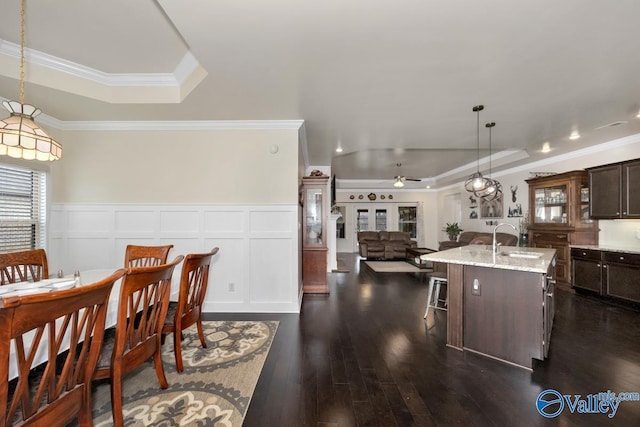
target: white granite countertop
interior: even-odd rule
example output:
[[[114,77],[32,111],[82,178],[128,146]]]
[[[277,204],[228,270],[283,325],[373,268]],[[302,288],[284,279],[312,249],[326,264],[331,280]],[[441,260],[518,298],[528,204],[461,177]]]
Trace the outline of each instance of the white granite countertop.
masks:
[[[571,248],[575,248],[593,250],[605,251],[612,252],[616,252],[631,253],[640,254],[640,247],[626,247],[622,246],[600,245],[570,245]]]
[[[555,256],[556,249],[519,247],[509,246],[500,246],[497,254],[493,254],[491,246],[485,245],[469,245],[428,254],[421,255],[420,258],[427,261],[477,266],[540,273],[547,273],[548,268]]]

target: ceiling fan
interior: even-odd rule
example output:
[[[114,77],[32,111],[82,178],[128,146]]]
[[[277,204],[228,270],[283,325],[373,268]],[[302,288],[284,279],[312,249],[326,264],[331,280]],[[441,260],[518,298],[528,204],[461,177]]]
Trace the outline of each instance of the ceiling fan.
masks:
[[[394,178],[394,187],[399,188],[401,188],[405,186],[404,182],[406,181],[410,181],[421,182],[422,180],[418,178],[415,178],[407,177],[403,175],[396,175]],[[402,164],[401,163],[397,163],[396,165],[399,169],[400,168]]]

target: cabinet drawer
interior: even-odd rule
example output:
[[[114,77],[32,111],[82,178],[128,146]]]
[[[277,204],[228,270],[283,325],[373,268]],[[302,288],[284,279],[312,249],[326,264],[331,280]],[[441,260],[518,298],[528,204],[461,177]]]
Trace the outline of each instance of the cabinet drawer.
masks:
[[[533,232],[532,234],[534,241],[539,242],[545,242],[561,244],[568,244],[568,233],[564,232]]]
[[[577,248],[571,248],[571,256],[575,258],[580,258],[594,260],[601,260],[601,256],[602,252],[598,250],[593,250]]]
[[[555,249],[556,251],[557,260],[565,263],[568,259],[569,249],[568,245],[548,242],[542,241],[535,241],[532,246],[533,247],[542,248],[546,248]]]
[[[636,254],[619,252],[604,252],[604,261],[610,263],[615,263],[635,265],[640,265],[640,254]]]

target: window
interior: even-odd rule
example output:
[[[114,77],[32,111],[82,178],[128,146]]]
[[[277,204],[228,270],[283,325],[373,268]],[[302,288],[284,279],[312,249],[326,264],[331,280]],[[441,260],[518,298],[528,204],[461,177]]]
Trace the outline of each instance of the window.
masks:
[[[417,238],[417,207],[402,206],[398,208],[398,216],[399,220],[398,227],[399,231],[409,232],[411,238]]]
[[[0,165],[0,252],[9,252],[44,247],[46,235],[46,173],[7,165]]]

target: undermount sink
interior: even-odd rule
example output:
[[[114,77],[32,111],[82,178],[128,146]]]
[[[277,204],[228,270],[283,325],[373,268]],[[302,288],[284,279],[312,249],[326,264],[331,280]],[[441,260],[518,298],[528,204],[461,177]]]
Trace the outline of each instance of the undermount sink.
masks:
[[[538,259],[538,258],[542,257],[542,254],[537,252],[519,251],[511,251],[509,252],[502,252],[501,255],[506,256],[520,258]]]

